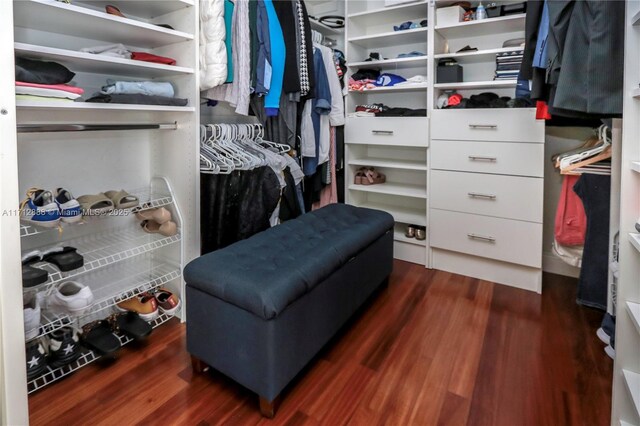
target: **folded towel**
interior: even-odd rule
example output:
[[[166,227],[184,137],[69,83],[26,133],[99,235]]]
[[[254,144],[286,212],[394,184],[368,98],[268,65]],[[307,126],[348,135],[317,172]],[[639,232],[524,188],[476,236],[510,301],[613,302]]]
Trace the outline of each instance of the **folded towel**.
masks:
[[[59,98],[42,96],[28,95],[24,95],[18,94],[20,95],[16,95],[16,100],[34,101],[45,102],[55,101],[56,102],[62,101],[63,102],[73,102],[73,100],[66,98]]]
[[[15,81],[16,86],[31,87],[47,89],[51,89],[58,90],[80,95],[84,94],[84,89],[74,86],[63,84],[39,84],[31,83],[20,81]]]
[[[86,100],[86,102],[99,103],[137,104],[146,105],[186,106],[188,102],[188,99],[174,98],[136,94],[115,94],[111,95],[107,94],[98,93]]]
[[[171,98],[175,96],[174,88],[170,82],[155,82],[151,81],[133,82],[107,80],[108,84],[102,87],[102,94],[137,94],[168,97]]]
[[[16,94],[23,95],[29,95],[46,97],[59,98],[64,98],[73,100],[79,98],[81,95],[62,90],[44,88],[30,87],[20,86],[16,86],[15,89]]]
[[[107,45],[99,46],[84,48],[80,49],[80,52],[96,54],[107,56],[127,59],[131,59],[132,53],[124,45],[120,44],[113,44],[111,45]]]

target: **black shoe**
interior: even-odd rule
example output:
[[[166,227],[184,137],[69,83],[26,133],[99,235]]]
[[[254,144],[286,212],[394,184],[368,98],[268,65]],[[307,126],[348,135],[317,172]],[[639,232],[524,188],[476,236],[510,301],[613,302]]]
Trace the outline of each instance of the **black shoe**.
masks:
[[[34,379],[43,374],[47,368],[47,362],[44,348],[39,339],[27,344],[26,350],[27,372],[27,378],[29,381]]]
[[[79,340],[76,330],[71,327],[65,327],[50,333],[49,350],[49,363],[52,368],[58,368],[71,363],[77,359],[81,355]]]

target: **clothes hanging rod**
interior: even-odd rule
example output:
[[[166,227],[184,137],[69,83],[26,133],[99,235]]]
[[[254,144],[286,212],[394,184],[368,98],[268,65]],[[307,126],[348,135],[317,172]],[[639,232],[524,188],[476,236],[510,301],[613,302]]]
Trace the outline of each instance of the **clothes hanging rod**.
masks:
[[[172,123],[148,124],[30,124],[18,125],[17,128],[18,133],[61,132],[97,131],[131,130],[147,130],[151,129],[164,130],[178,130],[177,122]]]

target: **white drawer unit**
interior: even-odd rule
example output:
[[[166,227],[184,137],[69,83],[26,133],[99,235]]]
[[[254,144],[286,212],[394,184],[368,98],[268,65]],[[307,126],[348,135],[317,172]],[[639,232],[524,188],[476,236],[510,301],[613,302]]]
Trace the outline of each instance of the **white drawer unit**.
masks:
[[[448,140],[432,140],[430,149],[432,154],[431,167],[433,169],[525,176],[544,177],[544,144],[532,143],[516,143]]]
[[[345,141],[350,144],[388,145],[407,146],[427,147],[429,138],[429,120],[425,117],[357,117],[355,118],[349,118],[345,127]]]
[[[433,110],[432,115],[432,139],[486,141],[523,142],[544,143],[545,124],[543,120],[535,120],[535,109],[524,108],[522,109],[479,109],[457,110]]]
[[[445,171],[438,171],[434,170],[431,174],[431,207],[437,209],[476,214],[531,222],[542,223],[543,215],[543,179],[525,177]]]
[[[430,209],[432,227],[430,231],[431,246],[439,248],[536,268],[540,268],[542,260],[542,224],[483,216],[436,209]]]

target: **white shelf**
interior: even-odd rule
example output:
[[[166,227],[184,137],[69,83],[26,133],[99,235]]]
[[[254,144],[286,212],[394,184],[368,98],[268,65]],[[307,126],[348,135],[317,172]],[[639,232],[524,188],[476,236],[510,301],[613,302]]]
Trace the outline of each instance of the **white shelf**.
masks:
[[[379,48],[390,47],[404,44],[427,43],[427,37],[428,27],[422,27],[420,28],[411,29],[400,31],[393,31],[382,33],[349,38],[348,42],[367,48]]]
[[[141,211],[163,207],[173,203],[173,199],[167,187],[162,189],[146,187],[137,189],[129,190],[129,194],[137,196],[140,203],[138,207],[127,209],[117,210],[118,213],[125,212],[128,214],[133,214]],[[51,232],[58,232],[58,228],[46,228],[33,225],[20,224],[20,237],[26,237]],[[103,219],[103,216],[85,219],[81,222],[77,224],[65,224],[61,222],[62,228],[81,226]]]
[[[21,43],[15,43],[15,50],[17,54],[30,58],[59,62],[75,72],[81,72],[145,78],[152,78],[195,73],[192,68],[181,67],[113,57],[82,52]]]
[[[516,52],[516,51],[523,52],[523,48],[519,47],[517,48],[503,48],[480,50],[473,52],[447,53],[437,54],[433,55],[435,59],[448,58],[452,58],[461,64],[469,63],[486,62],[486,61],[495,62],[496,55],[501,53]]]
[[[408,223],[422,226],[426,226],[426,210],[421,210],[408,208],[400,205],[392,205],[376,202],[367,202],[361,203],[351,203],[360,207],[385,211],[391,214],[394,218],[394,222]]]
[[[516,80],[492,80],[490,81],[462,82],[448,83],[438,83],[434,84],[434,88],[444,90],[451,90],[456,89],[460,90],[479,89],[491,89],[510,88],[514,88],[518,85]]]
[[[367,192],[392,195],[409,197],[414,198],[427,199],[426,189],[424,186],[386,182],[382,184],[364,185],[350,184],[348,189],[355,191]]]
[[[637,26],[640,25],[640,12],[639,12],[635,14],[632,19],[632,24],[633,26]]]
[[[627,370],[623,369],[623,373],[626,385],[634,405],[637,414],[640,416],[640,374]]]
[[[166,264],[153,264],[149,259],[141,258],[114,268],[106,268],[93,276],[90,282],[85,283],[91,288],[94,295],[94,303],[89,314],[84,316],[93,315],[113,306],[122,301],[136,296],[144,292],[156,289],[181,276],[180,268]],[[43,317],[41,321],[40,333],[36,338],[46,335],[75,321],[75,318],[68,315],[56,315],[43,311]]]
[[[462,22],[453,25],[437,26],[435,28],[445,39],[466,38],[470,38],[482,36],[493,35],[504,33],[511,33],[520,31],[524,32],[525,26],[525,20],[526,14],[517,14],[513,15],[474,21]]]
[[[417,246],[426,247],[426,240],[418,240],[415,238],[410,238],[406,237],[403,230],[399,229],[394,229],[394,240],[397,241],[405,243],[412,244]]]
[[[46,372],[40,376],[28,382],[28,392],[29,394],[59,380],[60,379],[67,376],[102,357],[91,350],[86,350],[77,360],[68,365],[55,369],[48,368]],[[176,316],[174,315],[163,314],[149,323],[154,329],[165,323]],[[118,335],[122,347],[134,340],[124,335]]]
[[[383,14],[390,20],[398,20],[403,18],[412,17],[415,21],[415,16],[426,20],[428,11],[428,1],[422,0],[420,1],[406,4],[402,4],[394,6],[378,8],[349,14],[347,17],[349,19],[368,18],[374,15]]]
[[[349,159],[349,165],[379,167],[405,170],[426,171],[427,169],[426,162],[407,160],[392,160],[380,158],[363,158],[359,159]]]
[[[355,94],[372,93],[382,93],[405,92],[420,91],[424,91],[428,90],[428,83],[421,83],[419,84],[412,84],[396,86],[381,87],[377,87],[372,89],[368,89],[360,91],[358,90],[349,90],[349,93]]]
[[[35,267],[46,270],[49,274],[47,282],[29,289],[48,289],[61,281],[70,279],[143,254],[162,248],[180,241],[180,234],[169,237],[165,237],[159,234],[151,234],[144,232],[137,224],[132,227],[123,229],[106,231],[64,241],[64,245],[76,248],[78,253],[84,257],[84,265],[80,268],[67,272],[61,272],[51,264],[44,262],[34,263]]]
[[[195,39],[193,34],[177,31],[144,22],[112,15],[99,11],[51,0],[23,0],[14,2],[14,25],[18,27],[34,28],[43,31],[94,40],[98,39],[105,42],[120,43],[145,48],[153,48]]]
[[[629,240],[638,252],[640,252],[640,234],[636,233],[630,233],[629,236]]]
[[[633,89],[631,93],[632,93],[632,97],[636,98],[636,99],[640,98],[640,88],[636,88],[634,89]]]
[[[310,19],[309,21],[312,30],[316,30],[324,35],[339,35],[344,33],[344,28],[333,28],[326,25],[316,20]]]
[[[636,172],[640,173],[640,162],[632,162],[631,165],[631,169]]]
[[[399,69],[423,67],[427,67],[428,63],[428,57],[424,56],[404,58],[394,58],[377,61],[368,61],[352,62],[348,63],[348,66],[353,68],[366,67],[372,67],[383,69]]]
[[[193,6],[194,0],[163,0],[159,1],[143,0],[127,0],[115,3],[111,0],[82,0],[74,3],[84,6],[97,9],[104,12],[106,6],[115,4],[123,14],[128,17],[133,16],[145,19],[150,19]]]
[[[387,142],[375,141],[371,140],[367,141],[366,139],[363,141],[353,141],[355,140],[345,142],[346,144],[351,145],[362,145],[385,146],[404,147],[427,148],[428,146],[427,139],[425,136],[423,144],[396,142],[391,143]],[[359,117],[348,117],[347,121],[355,120],[359,120]]]
[[[194,112],[196,107],[186,106],[173,106],[151,105],[104,103],[70,102],[58,102],[60,101],[49,102],[16,100],[16,106],[18,109],[43,110],[76,111],[82,110],[129,111],[158,112]]]
[[[622,420],[620,420],[619,425],[622,426],[634,426],[633,424],[626,422]]]
[[[638,333],[640,334],[640,303],[636,303],[628,301],[626,303],[627,306],[627,310]]]

